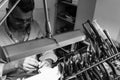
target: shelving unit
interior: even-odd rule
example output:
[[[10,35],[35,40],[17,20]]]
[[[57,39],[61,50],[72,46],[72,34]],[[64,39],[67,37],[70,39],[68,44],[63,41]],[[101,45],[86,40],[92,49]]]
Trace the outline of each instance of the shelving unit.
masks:
[[[54,31],[55,29],[55,34],[65,33],[63,32],[65,32],[74,30],[75,20],[77,9],[77,5],[73,4],[73,3],[66,0],[59,0],[57,1],[56,14],[55,24],[55,28]]]
[[[53,25],[54,23],[53,32],[54,35],[62,33],[69,31],[71,31],[77,29],[81,29],[82,33],[83,32],[82,25],[82,23],[89,19],[90,20],[92,21],[94,14],[95,7],[96,1],[97,0],[56,0],[55,7],[55,13],[52,14],[56,14],[52,17],[54,17],[54,21]]]

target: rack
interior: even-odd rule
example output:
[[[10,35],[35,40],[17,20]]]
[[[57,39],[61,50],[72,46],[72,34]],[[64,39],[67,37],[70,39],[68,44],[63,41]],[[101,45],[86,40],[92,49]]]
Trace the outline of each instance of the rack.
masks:
[[[79,44],[79,42],[73,44],[73,49],[75,49],[71,51],[63,48],[59,48],[64,52],[63,55],[63,57],[58,60],[58,64],[61,61],[63,69],[64,70],[60,72],[63,74],[61,80],[75,80],[83,77],[85,78],[81,80],[93,80],[91,76],[91,75],[95,77],[94,80],[107,80],[105,79],[112,80],[119,80],[120,76],[120,73],[119,73],[116,72],[118,71],[120,72],[119,67],[118,68],[120,61],[120,53],[117,48],[119,48],[120,46],[116,46],[110,36],[106,30],[103,30],[104,33],[106,37],[106,39],[105,39],[99,34],[103,31],[101,29],[101,32],[97,30],[96,26],[94,26],[89,20],[84,23],[83,24],[83,28],[85,29],[86,33],[87,40],[86,40],[80,43],[85,43],[83,44],[86,45],[81,48],[78,46],[82,44]],[[62,52],[60,52],[61,53],[62,55]],[[64,60],[61,60],[62,59]],[[105,65],[106,64],[108,65]],[[90,72],[91,71],[93,72]]]
[[[110,59],[115,57],[119,55],[120,55],[120,52],[116,54],[101,61],[87,68],[83,70],[78,72],[79,73],[74,74],[71,76],[66,78],[65,80],[67,80],[71,79],[84,72],[100,64],[106,62],[104,61],[110,60]],[[114,79],[118,79],[120,76],[119,76]]]

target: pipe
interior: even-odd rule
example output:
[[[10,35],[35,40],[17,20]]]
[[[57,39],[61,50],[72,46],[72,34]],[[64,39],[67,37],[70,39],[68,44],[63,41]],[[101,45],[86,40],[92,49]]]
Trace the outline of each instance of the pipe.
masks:
[[[51,32],[52,34],[52,31],[51,26],[48,13],[47,1],[45,0],[43,0],[44,9],[45,15],[45,27],[46,33],[46,37],[51,38],[52,36]]]
[[[20,1],[21,0],[16,1],[16,3],[14,5],[9,11],[0,21],[0,25],[2,25],[2,24],[6,19],[9,15],[14,9]]]

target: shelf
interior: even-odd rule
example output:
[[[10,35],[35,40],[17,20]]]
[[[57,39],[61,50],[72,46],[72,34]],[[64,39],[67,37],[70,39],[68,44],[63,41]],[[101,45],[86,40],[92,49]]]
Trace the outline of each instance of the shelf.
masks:
[[[76,20],[77,4],[75,4],[71,2],[68,2],[67,0],[59,0],[57,1],[57,7],[56,7],[56,21],[55,24],[56,24],[55,30],[57,30],[57,31],[55,31],[55,34],[58,34],[59,33],[59,30],[61,33],[64,33],[65,32],[74,30],[75,20]],[[57,33],[58,30],[58,33]]]
[[[73,26],[74,24],[74,22],[72,22],[60,16],[56,16],[60,19],[63,20],[72,24]]]
[[[66,4],[77,7],[77,5],[66,1],[62,1],[60,2]]]

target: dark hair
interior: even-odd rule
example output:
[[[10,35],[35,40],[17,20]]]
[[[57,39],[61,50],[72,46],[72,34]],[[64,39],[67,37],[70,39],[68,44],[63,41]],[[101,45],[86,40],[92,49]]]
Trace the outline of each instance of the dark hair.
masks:
[[[24,12],[25,12],[25,13],[33,10],[35,5],[34,0],[21,0],[18,4],[17,6]],[[15,4],[17,0],[9,0],[9,4],[11,4],[13,6]]]

